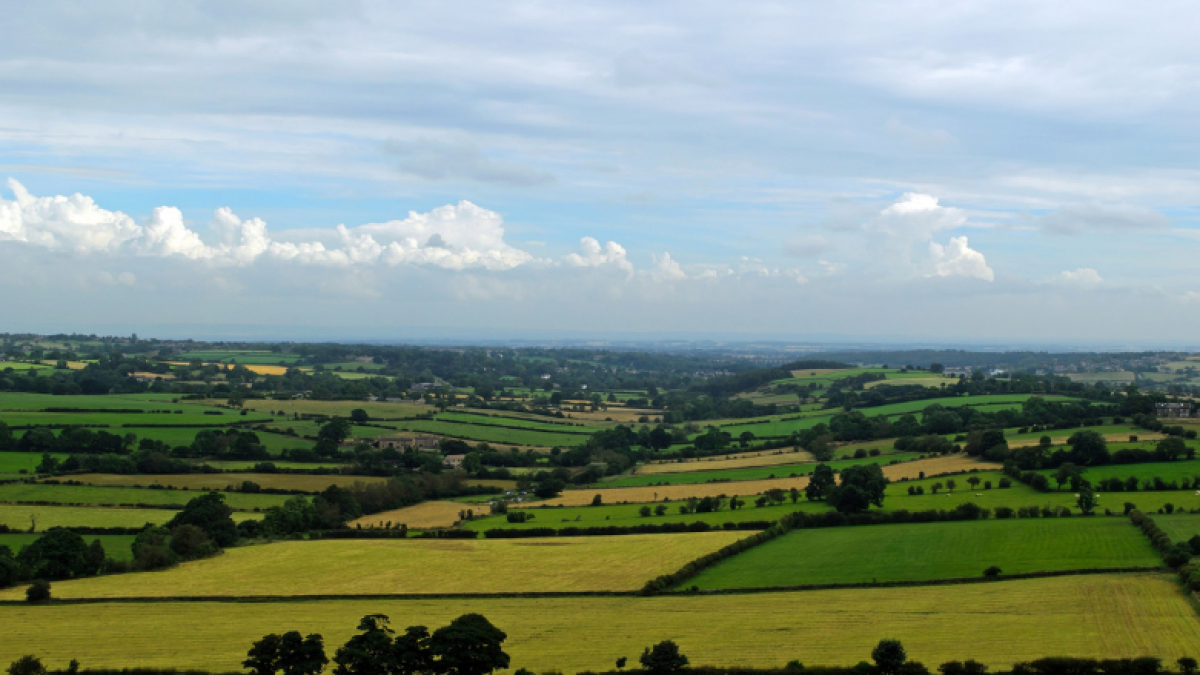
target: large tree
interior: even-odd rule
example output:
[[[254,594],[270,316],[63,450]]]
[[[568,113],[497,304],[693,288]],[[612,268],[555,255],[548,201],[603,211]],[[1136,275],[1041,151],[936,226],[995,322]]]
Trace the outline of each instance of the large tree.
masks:
[[[809,482],[805,489],[806,498],[811,501],[824,499],[835,485],[835,479],[833,469],[826,464],[822,463],[817,465],[814,469]]]
[[[684,669],[689,663],[688,658],[680,652],[678,645],[674,641],[666,640],[645,649],[639,660],[643,667],[652,675],[670,675]]]
[[[24,547],[16,558],[23,568],[27,577],[55,580],[94,574],[95,570],[89,571],[88,546],[82,537],[73,531],[60,528],[53,528],[34,542]]]
[[[436,671],[449,675],[485,675],[495,670],[508,668],[511,658],[500,648],[508,635],[494,626],[481,614],[471,613],[456,618],[448,625],[435,631],[429,639],[430,652],[436,660]]]
[[[828,501],[841,513],[854,513],[864,511],[872,504],[878,507],[882,507],[888,481],[877,464],[846,467],[841,471],[841,483],[829,492]]]
[[[1104,436],[1093,430],[1082,430],[1073,434],[1068,440],[1071,449],[1069,454],[1074,462],[1081,465],[1092,466],[1108,464],[1111,458]]]
[[[360,633],[352,637],[347,643],[337,650],[333,660],[336,665],[335,675],[390,675],[394,669],[394,660],[392,635],[394,631],[388,626],[389,618],[385,615],[367,615],[361,619],[358,628]]]
[[[199,497],[193,498],[167,525],[170,529],[182,525],[193,525],[203,530],[210,540],[218,546],[223,548],[236,543],[238,536],[237,526],[232,517],[233,510],[226,504],[224,495],[213,491]]]

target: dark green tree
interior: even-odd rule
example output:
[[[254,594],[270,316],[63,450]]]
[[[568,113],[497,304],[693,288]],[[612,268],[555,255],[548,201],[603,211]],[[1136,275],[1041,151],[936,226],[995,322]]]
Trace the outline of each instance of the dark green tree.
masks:
[[[232,517],[233,510],[226,504],[224,495],[216,492],[210,492],[189,501],[183,510],[177,513],[167,525],[170,529],[182,525],[193,525],[201,529],[216,546],[223,548],[235,544],[238,538],[237,526]]]
[[[432,653],[429,646],[430,634],[425,626],[411,626],[406,629],[404,634],[396,636],[393,645],[394,675],[418,675],[435,672]]]
[[[279,652],[278,668],[286,675],[318,675],[329,661],[325,653],[322,635],[316,634],[310,634],[304,637],[297,631],[289,631],[281,636]]]
[[[674,641],[666,640],[645,649],[639,660],[645,670],[654,675],[670,675],[683,670],[689,663],[688,658],[680,652],[678,645]]]
[[[44,602],[51,599],[51,585],[48,581],[42,580],[36,580],[26,589],[26,601],[32,603]]]
[[[878,507],[882,507],[888,481],[877,464],[846,467],[842,472],[840,484],[829,493],[828,502],[843,513],[855,513],[864,511],[872,504]]]
[[[880,641],[870,654],[875,662],[877,671],[882,675],[897,675],[901,672],[901,668],[907,660],[907,654],[900,641],[893,639],[885,639]]]
[[[385,615],[367,615],[362,618],[358,626],[359,634],[354,636],[336,652],[333,661],[336,665],[335,675],[389,675],[394,669],[393,632],[388,625],[390,619]]]
[[[429,640],[429,649],[436,661],[437,672],[449,675],[485,675],[497,669],[507,669],[511,660],[501,647],[507,635],[479,614],[471,613],[456,618],[449,625],[434,631]]]
[[[47,671],[41,660],[32,655],[26,655],[11,663],[7,670],[8,675],[46,675]]]
[[[27,577],[53,580],[64,579],[88,575],[87,545],[82,537],[73,531],[61,528],[52,528],[39,538],[22,549],[17,558]]]
[[[1111,457],[1104,437],[1094,430],[1086,429],[1074,433],[1068,440],[1068,445],[1071,446],[1070,455],[1075,463],[1086,466],[1096,466],[1110,463]]]
[[[278,634],[268,634],[251,646],[247,653],[247,658],[242,662],[242,666],[250,670],[256,675],[274,675],[279,669],[281,638]]]
[[[1096,494],[1090,483],[1085,481],[1081,486],[1078,495],[1077,504],[1084,515],[1088,515],[1092,514],[1098,504],[1098,499]]]
[[[809,482],[805,489],[806,498],[811,501],[824,499],[835,485],[835,479],[833,469],[825,464],[821,463],[815,467]]]

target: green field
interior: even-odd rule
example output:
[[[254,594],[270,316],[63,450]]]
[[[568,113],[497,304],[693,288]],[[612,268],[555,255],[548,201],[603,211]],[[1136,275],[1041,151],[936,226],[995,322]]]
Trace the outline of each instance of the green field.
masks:
[[[125,505],[146,504],[156,506],[176,506],[181,508],[190,500],[204,493],[196,490],[151,489],[132,487],[105,487],[59,485],[35,483],[11,483],[0,486],[0,502],[50,502],[68,505]],[[289,497],[285,495],[232,493],[222,493],[227,504],[233,508],[243,510],[265,509],[274,506],[282,505]],[[155,480],[155,476],[137,476],[148,484]]]
[[[274,353],[269,351],[245,350],[232,350],[228,351],[198,351],[190,352],[173,357],[169,360],[178,361],[189,361],[196,359],[206,362],[229,363],[233,361],[245,365],[265,365],[292,364],[300,359],[300,355],[292,354]]]
[[[17,474],[24,470],[31,475],[42,460],[42,453],[6,452],[0,452],[0,474]],[[52,453],[52,456],[59,460],[66,459],[69,455]]]
[[[219,557],[182,564],[176,568],[161,572],[89,578],[54,584],[55,598],[179,597],[276,595],[281,596],[472,593],[563,591],[637,590],[647,578],[673,571],[687,562],[743,538],[747,533],[714,532],[685,534],[502,540],[351,540],[286,542],[228,549]],[[24,589],[0,591],[0,599],[21,599]]]
[[[1151,514],[1154,522],[1176,542],[1182,542],[1190,540],[1194,536],[1200,535],[1200,514],[1177,514],[1165,515],[1164,514]]]
[[[974,658],[997,669],[1050,654],[1098,658],[1136,657],[1152,654],[1168,662],[1198,652],[1200,622],[1171,574],[1094,575],[959,586],[674,597],[516,598],[421,600],[351,600],[275,603],[171,602],[0,606],[6,639],[0,642],[0,662],[8,663],[26,653],[39,654],[52,669],[77,658],[90,668],[183,667],[219,672],[239,671],[249,645],[263,635],[293,630],[322,634],[328,651],[348,640],[362,615],[382,613],[391,617],[395,628],[418,624],[436,628],[467,612],[481,613],[509,636],[504,648],[512,657],[511,669],[568,672],[608,670],[619,655],[635,661],[644,648],[666,638],[676,641],[695,665],[778,667],[795,658],[807,665],[848,665],[867,659],[880,638],[901,639],[910,658],[932,666],[953,659]]]
[[[710,589],[795,586],[817,584],[927,580],[981,576],[984,569],[995,564],[1007,574],[1078,569],[1159,566],[1162,561],[1143,534],[1124,517],[1081,519],[1016,519],[847,527],[797,530],[720,563],[682,585]]]
[[[1179,460],[1172,462],[1164,462],[1088,467],[1084,467],[1083,477],[1094,484],[1100,480],[1114,478],[1125,479],[1131,477],[1135,477],[1142,481],[1141,489],[1147,480],[1158,476],[1168,482],[1186,479],[1190,481],[1200,476],[1200,460]],[[1053,480],[1054,470],[1044,470],[1039,472],[1051,477],[1051,485],[1057,485]],[[1064,485],[1063,489],[1069,489],[1069,485]]]
[[[79,506],[41,506],[0,504],[0,523],[18,531],[27,531],[31,525],[31,516],[36,518],[36,532],[42,532],[53,527],[141,527],[147,523],[164,524],[172,519],[179,511],[161,509],[108,508]],[[232,517],[237,521],[262,518],[260,513],[235,512]]]
[[[631,487],[664,484],[691,484],[721,481],[732,481],[755,480],[777,477],[784,477],[810,475],[817,464],[815,461],[794,464],[743,468],[712,471],[698,471],[682,473],[623,476],[611,481],[605,481],[599,485],[607,488],[616,487]],[[868,464],[877,464],[884,465],[895,462],[911,461],[922,456],[916,453],[895,452],[874,457],[833,461],[826,463],[836,471],[848,466]]]
[[[132,559],[132,546],[135,535],[81,535],[88,544],[95,540],[99,540],[104,548],[106,557],[116,560],[127,561]],[[15,555],[24,546],[32,543],[39,538],[41,534],[0,534],[0,546],[7,546]]]
[[[500,415],[490,415],[460,412],[446,412],[435,415],[435,420],[442,421],[481,425],[497,425],[521,429],[540,431],[566,433],[591,433],[611,425],[597,424],[590,425],[579,422],[550,422]]]
[[[545,432],[512,427],[483,426],[476,424],[470,424],[440,421],[411,420],[386,424],[398,430],[443,435],[474,441],[546,447],[571,447],[583,444],[588,439],[588,433]],[[362,427],[356,427],[355,434]]]

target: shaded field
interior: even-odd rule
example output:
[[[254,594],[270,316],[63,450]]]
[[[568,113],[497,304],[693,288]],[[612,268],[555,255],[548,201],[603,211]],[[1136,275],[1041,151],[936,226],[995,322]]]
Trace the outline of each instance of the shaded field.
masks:
[[[657,462],[644,464],[637,467],[635,475],[653,475],[681,473],[699,471],[714,471],[763,466],[783,465],[816,461],[811,453],[803,451],[797,452],[789,450],[770,450],[739,454],[734,456],[724,456],[669,462]]]
[[[547,447],[555,446],[570,447],[583,444],[587,439],[590,432],[581,430],[573,433],[561,432],[548,432],[510,427],[492,426],[440,421],[413,420],[387,424],[397,430],[444,435],[476,441]]]
[[[128,505],[145,504],[157,506],[175,506],[182,507],[190,500],[200,496],[201,492],[193,491],[123,487],[58,485],[35,483],[0,484],[0,502],[49,502],[74,505]],[[283,495],[228,493],[223,496],[230,507],[243,510],[264,509],[282,504],[289,498]],[[125,478],[150,478],[146,476],[130,476]]]
[[[222,555],[154,573],[117,575],[59,582],[54,585],[55,598],[175,597],[280,595],[285,596],[637,590],[649,578],[678,569],[683,564],[742,538],[746,533],[713,532],[684,534],[503,540],[421,539],[399,540],[333,540],[285,542],[227,549]],[[21,599],[25,589],[0,590],[0,599]]]
[[[596,494],[601,494],[604,503],[611,504],[626,502],[654,502],[668,498],[674,500],[717,495],[755,495],[771,489],[803,489],[808,483],[808,476],[706,483],[679,484],[637,487],[602,487],[572,489],[564,491],[559,498],[519,505],[524,506],[556,505],[575,506],[589,505]],[[939,473],[976,469],[985,470],[998,468],[999,465],[976,461],[963,455],[951,455],[932,459],[916,460],[882,467],[884,474],[891,480],[898,480],[902,478],[915,479],[923,472],[928,475]],[[880,463],[881,458],[871,458],[864,463]]]
[[[222,473],[216,474],[117,475],[113,474],[88,474],[72,475],[71,479],[90,485],[109,486],[159,485],[196,490],[221,490],[231,486],[237,488],[245,481],[252,481],[264,488],[320,492],[331,485],[348,486],[357,483],[375,483],[386,482],[387,478],[377,477],[332,475],[242,473]],[[229,494],[227,498],[235,495]]]
[[[485,511],[488,507],[449,501],[427,501],[412,506],[365,516],[348,523],[349,527],[384,527],[390,522],[394,526],[404,524],[411,528],[439,528],[452,527],[459,519],[459,512],[471,508],[477,513]]]
[[[605,487],[631,487],[651,485],[663,483],[672,484],[686,484],[703,483],[711,481],[743,481],[809,475],[817,464],[811,461],[801,463],[796,463],[707,471],[627,476],[604,482],[598,485]],[[903,462],[915,460],[922,455],[915,453],[892,452],[894,453],[859,459],[849,459],[827,462],[836,472],[845,467],[866,464],[875,464],[886,465],[893,462]]]
[[[1167,515],[1151,514],[1155,523],[1170,536],[1173,541],[1180,542],[1186,541],[1200,534],[1200,514],[1177,514]]]
[[[60,506],[36,506],[0,504],[0,524],[25,532],[31,525],[31,516],[36,518],[36,532],[43,532],[52,527],[141,527],[147,523],[165,524],[177,514],[178,510]],[[258,519],[262,515],[248,512],[236,512],[232,515],[235,521]]]
[[[263,634],[293,630],[324,635],[326,647],[345,643],[364,614],[388,614],[398,628],[410,625],[442,626],[461,614],[478,611],[510,636],[504,648],[512,657],[512,667],[567,672],[609,669],[616,656],[636,657],[646,647],[666,638],[674,640],[693,663],[726,666],[778,667],[795,658],[806,664],[850,665],[866,659],[880,638],[901,639],[911,659],[934,665],[953,659],[973,658],[997,668],[1051,654],[1078,657],[1115,658],[1155,655],[1169,662],[1195,652],[1200,640],[1200,622],[1171,575],[1149,573],[1050,578],[961,586],[704,596],[651,597],[424,600],[360,600],[277,603],[103,603],[78,605],[0,606],[0,621],[6,628],[6,639],[0,645],[0,663],[34,652],[55,668],[75,657],[93,668],[184,667],[220,672],[238,671],[251,643]]]
[[[927,580],[981,576],[985,568],[996,564],[1006,574],[1081,569],[1161,566],[1161,559],[1144,535],[1125,518],[1089,518],[1085,519],[1020,519],[950,522],[797,530],[729,559],[684,583],[685,587],[712,589],[797,586],[815,584]]]
[[[106,558],[127,561],[132,559],[132,546],[135,535],[81,535],[85,541],[89,544],[98,539],[105,550]],[[0,534],[0,546],[8,546],[14,554],[18,553],[21,547],[31,544],[41,536],[40,534]]]

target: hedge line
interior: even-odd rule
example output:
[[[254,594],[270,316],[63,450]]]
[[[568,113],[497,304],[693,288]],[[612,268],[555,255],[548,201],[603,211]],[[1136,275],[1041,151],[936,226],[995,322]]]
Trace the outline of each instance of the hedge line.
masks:
[[[673,573],[661,576],[647,582],[641,591],[641,595],[651,595],[666,591],[698,574],[705,569],[740,553],[768,542],[786,533],[792,528],[782,520],[763,531],[733,543],[684,565],[681,569]]]
[[[1165,563],[1176,570],[1185,586],[1193,592],[1200,591],[1200,565],[1192,562],[1192,556],[1200,553],[1200,536],[1194,537],[1188,542],[1174,543],[1168,534],[1158,527],[1151,517],[1136,509],[1130,512],[1130,519],[1149,539],[1151,544],[1163,557]]]

